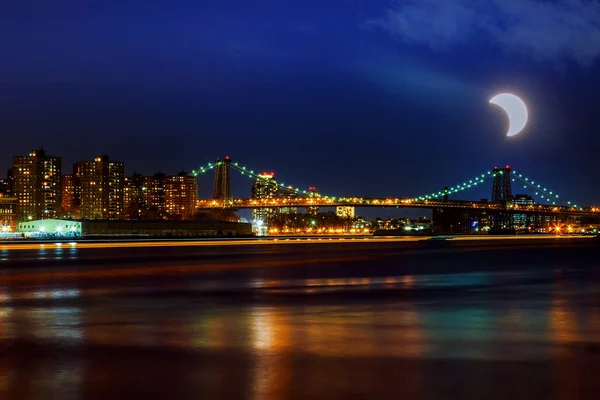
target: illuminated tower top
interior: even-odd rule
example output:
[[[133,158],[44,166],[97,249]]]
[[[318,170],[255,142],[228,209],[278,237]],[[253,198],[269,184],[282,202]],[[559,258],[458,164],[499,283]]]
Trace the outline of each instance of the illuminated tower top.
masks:
[[[251,193],[252,198],[262,199],[269,198],[273,198],[277,197],[277,193],[278,189],[277,184],[274,178],[274,174],[272,171],[271,173],[263,172],[259,176],[254,182]]]

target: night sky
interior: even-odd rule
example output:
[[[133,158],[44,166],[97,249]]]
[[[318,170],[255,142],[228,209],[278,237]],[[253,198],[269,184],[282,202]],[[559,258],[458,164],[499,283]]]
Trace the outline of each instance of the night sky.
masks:
[[[600,203],[599,167],[600,127],[600,3],[593,0],[492,0],[484,2],[469,0],[342,0],[264,1],[259,0],[181,1],[131,0],[112,1],[0,1],[0,168],[9,168],[12,156],[42,146],[51,153],[63,157],[64,173],[70,172],[70,163],[105,153],[126,163],[126,173],[180,172],[226,155],[257,170],[273,171],[282,182],[300,187],[317,186],[324,195],[418,196],[450,186],[507,163],[579,204]],[[509,122],[501,109],[488,103],[490,97],[505,90],[521,96],[529,108],[530,123],[519,136],[505,137]],[[250,182],[236,179],[234,193],[248,197]],[[210,176],[200,179],[201,195],[210,196],[212,182]],[[491,184],[483,191],[466,194],[461,198],[491,197]]]

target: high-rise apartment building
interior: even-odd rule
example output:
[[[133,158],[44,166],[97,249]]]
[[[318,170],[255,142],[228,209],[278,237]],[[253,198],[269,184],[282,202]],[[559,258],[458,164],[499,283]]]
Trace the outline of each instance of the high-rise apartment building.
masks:
[[[130,177],[124,177],[124,203],[125,209],[133,203],[144,203],[145,179],[141,174],[135,173]]]
[[[6,180],[7,188],[7,194],[11,195],[12,197],[14,194],[14,178],[13,169],[12,167],[7,170],[7,176]]]
[[[75,174],[67,174],[61,176],[62,205],[63,218],[80,218],[80,211],[81,197],[79,177]]]
[[[147,216],[147,208],[144,197],[144,191],[146,190],[145,183],[145,177],[135,172],[131,177],[124,177],[124,211],[126,219],[141,219]]]
[[[80,183],[81,197],[81,218],[86,219],[111,219],[116,220],[124,218],[124,166],[122,162],[111,161],[107,155],[98,156],[92,161],[84,161],[80,162],[75,165],[76,173]]]
[[[13,157],[12,178],[13,194],[17,199],[17,221],[56,218],[61,208],[61,158],[47,155],[43,149],[29,151],[29,155]]]
[[[179,175],[166,177],[164,183],[164,208],[169,219],[188,219],[193,218],[196,213],[198,196],[198,185],[196,177],[187,173],[182,171]]]
[[[257,199],[268,199],[277,197],[277,184],[274,178],[274,173],[268,173],[264,172],[254,182],[251,192],[251,197]],[[267,222],[274,213],[274,208],[258,208],[252,210],[252,219],[255,221]]]
[[[277,197],[280,198],[294,199],[298,197],[298,192],[294,188],[290,187],[279,187],[277,194]],[[280,213],[285,214],[298,214],[298,207],[281,207],[279,210]]]
[[[10,195],[10,191],[8,179],[0,179],[0,196],[8,196]]]
[[[165,181],[166,177],[164,173],[158,172],[152,176],[144,177],[144,181],[143,198],[145,203],[149,210],[155,213],[161,219],[165,217]]]

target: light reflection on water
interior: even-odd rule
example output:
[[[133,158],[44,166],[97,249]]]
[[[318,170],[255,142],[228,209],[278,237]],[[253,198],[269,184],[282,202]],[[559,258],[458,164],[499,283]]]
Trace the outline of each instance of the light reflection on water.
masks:
[[[522,308],[518,302],[437,304],[430,302],[377,302],[348,308],[342,305],[257,305],[218,306],[181,299],[138,299],[128,304],[122,301],[86,306],[79,305],[22,307],[17,309],[5,307],[0,309],[0,337],[3,343],[18,340],[27,340],[33,343],[47,343],[56,349],[55,355],[36,363],[34,370],[22,370],[6,357],[0,357],[0,393],[7,392],[24,379],[24,375],[36,377],[36,385],[48,388],[59,398],[66,398],[81,390],[93,378],[86,366],[86,353],[73,353],[76,349],[116,346],[126,349],[147,348],[180,349],[194,352],[211,351],[216,358],[220,352],[236,351],[243,354],[251,372],[248,390],[255,399],[287,399],[299,372],[305,385],[316,384],[327,377],[323,369],[298,371],[297,358],[309,355],[325,360],[398,359],[544,360],[552,356],[568,357],[572,349],[563,345],[558,353],[552,343],[573,345],[582,340],[600,340],[600,319],[596,308],[588,317],[591,322],[582,324],[582,310],[571,304],[568,296],[556,291],[553,301],[533,308]],[[221,390],[229,390],[228,369],[215,366],[216,370],[211,373],[215,384],[224,385]],[[417,375],[404,389],[415,394],[423,389],[418,364],[412,372]],[[40,297],[52,302],[76,291],[64,288]],[[556,370],[563,379],[573,379],[567,370]],[[125,352],[116,357],[127,357]]]
[[[550,271],[535,271],[515,271],[475,272],[436,274],[413,275],[409,274],[394,276],[332,278],[325,279],[321,278],[303,279],[255,279],[247,284],[250,288],[281,292],[286,291],[292,292],[298,290],[307,293],[322,293],[335,291],[385,289],[418,289],[441,288],[482,287],[492,284],[517,282],[530,278],[540,279],[554,274]]]
[[[11,350],[11,343],[24,342],[26,346],[7,356],[0,351],[0,397],[7,393],[21,393],[20,398],[32,398],[25,388],[43,388],[57,398],[74,398],[104,375],[108,382],[128,382],[120,365],[131,351],[142,351],[153,364],[174,363],[170,354],[211,355],[168,373],[195,386],[199,380],[214,389],[212,393],[249,394],[256,399],[286,399],[292,397],[294,390],[327,389],[328,374],[337,374],[341,382],[352,380],[344,365],[358,365],[366,390],[383,374],[390,373],[378,365],[381,360],[419,361],[410,365],[411,378],[403,383],[402,390],[416,398],[428,387],[431,374],[422,364],[424,360],[448,360],[478,362],[556,362],[555,377],[566,384],[556,390],[565,399],[574,390],[578,376],[560,361],[576,357],[579,346],[600,342],[600,313],[598,304],[583,305],[577,296],[579,288],[562,284],[544,286],[546,295],[533,302],[528,296],[529,288],[522,288],[521,296],[496,298],[464,296],[453,300],[441,296],[353,300],[351,305],[345,301],[313,301],[319,297],[310,294],[290,302],[236,302],[224,304],[183,296],[139,295],[134,292],[104,288],[84,289],[73,286],[19,289],[0,287],[0,347]],[[499,278],[511,282],[511,273],[469,273],[461,274],[418,276],[406,274],[396,276],[254,281],[253,286],[261,293],[293,288],[316,290],[334,288],[352,296],[353,288],[375,289],[379,287],[401,291],[423,287],[445,288],[450,284],[458,287],[483,286]],[[48,349],[50,355],[40,358],[34,353],[28,356],[27,349],[31,344]],[[104,365],[94,360],[109,349],[114,349]],[[20,305],[14,300],[34,300],[33,305]],[[159,348],[163,358],[154,360],[153,355]],[[242,370],[249,375],[239,378]],[[36,361],[19,362],[23,358]]]

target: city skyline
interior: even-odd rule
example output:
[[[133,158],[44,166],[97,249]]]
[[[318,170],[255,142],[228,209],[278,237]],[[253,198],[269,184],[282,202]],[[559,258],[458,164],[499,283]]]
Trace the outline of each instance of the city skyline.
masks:
[[[166,175],[175,177],[184,174],[194,176],[196,180],[200,179],[204,176],[209,176],[213,183],[206,181],[206,185],[200,185],[204,190],[199,192],[199,198],[222,198],[222,193],[228,193],[227,198],[231,199],[231,194],[235,198],[248,198],[254,197],[255,186],[257,181],[261,181],[265,178],[272,178],[280,198],[301,195],[312,197],[317,188],[313,186],[303,187],[288,181],[284,184],[281,178],[275,178],[275,172],[271,171],[255,172],[251,166],[245,165],[227,156],[201,165],[190,171],[183,169],[175,174],[166,174],[162,168],[156,168],[153,174],[140,173],[138,169],[127,170],[123,161],[116,162],[105,153],[94,157],[95,162],[110,161],[109,165],[117,163],[119,171],[118,175],[123,177],[126,181],[137,177],[150,178],[160,175]],[[61,156],[51,154],[43,148],[29,150],[28,155],[36,157],[38,152],[43,157],[48,157],[52,160],[56,160],[60,174],[57,178],[69,178],[80,173],[81,166],[90,161],[80,161],[72,164],[72,173],[67,166],[66,170],[60,166],[65,164]],[[557,190],[549,199],[548,191],[537,193],[531,188],[521,187],[516,190],[525,192],[513,194],[518,195],[529,193],[542,202],[552,205],[555,200],[562,204],[567,205],[567,201],[564,196],[559,196]],[[469,197],[461,197],[460,200],[490,199],[494,201],[494,194],[484,185],[479,186],[476,184],[468,186]],[[447,195],[456,200],[466,190],[468,181],[463,184],[462,180],[456,180],[456,190],[449,190]],[[428,193],[424,193],[398,196],[398,195],[384,196],[390,198],[410,198],[429,195],[440,195],[438,188]],[[320,194],[326,197],[377,197],[369,194],[365,195],[355,192],[350,195],[340,196],[333,193]],[[486,173],[495,175],[499,169],[496,165],[491,171],[479,171],[484,173],[479,178],[479,174],[475,175],[475,181],[481,179]],[[0,178],[0,182],[5,184],[10,180],[8,176],[16,164],[11,168],[7,169],[6,178]],[[230,174],[230,168],[220,167],[225,163],[231,165],[238,173]],[[518,174],[519,181],[526,184],[528,179],[526,175]],[[22,162],[16,161],[28,156],[18,156],[13,156],[13,162]],[[580,207],[596,206],[596,203],[588,204],[579,203]],[[242,185],[232,185],[232,180],[238,183],[243,181]],[[573,206],[576,202],[568,201],[568,205]],[[541,188],[549,185],[541,185],[539,181],[537,186]],[[513,170],[510,166],[506,164],[505,168]],[[220,180],[215,180],[218,175]],[[202,192],[207,192],[203,197]],[[548,190],[552,193],[552,187]],[[226,171],[226,176],[222,174]],[[212,196],[208,193],[212,191]]]
[[[315,186],[326,193],[353,195],[360,181],[360,195],[407,196],[454,184],[461,176],[507,164],[531,174],[580,204],[595,204],[600,198],[600,188],[596,186],[595,150],[600,144],[597,132],[600,120],[593,107],[600,78],[595,42],[599,5],[580,1],[539,3],[531,0],[502,0],[489,7],[466,1],[395,2],[391,1],[282,4],[276,2],[215,4],[208,9],[186,0],[176,5],[129,0],[116,5],[107,4],[100,14],[84,3],[49,7],[44,1],[6,6],[0,33],[13,39],[5,47],[6,60],[0,66],[0,129],[7,143],[0,150],[0,168],[7,169],[11,155],[42,146],[61,155],[65,165],[79,161],[77,154],[107,154],[126,163],[127,172],[153,173],[156,164],[169,173],[186,170],[227,155],[259,170],[272,171],[299,187]],[[506,91],[520,95],[530,108],[531,118],[526,130],[513,139],[505,136],[507,122],[502,110],[487,104],[490,96]],[[521,43],[501,28],[513,23],[511,32],[522,32],[527,39]],[[437,29],[424,29],[424,14]],[[230,16],[233,6],[245,19]],[[425,13],[425,3],[434,11]]]

